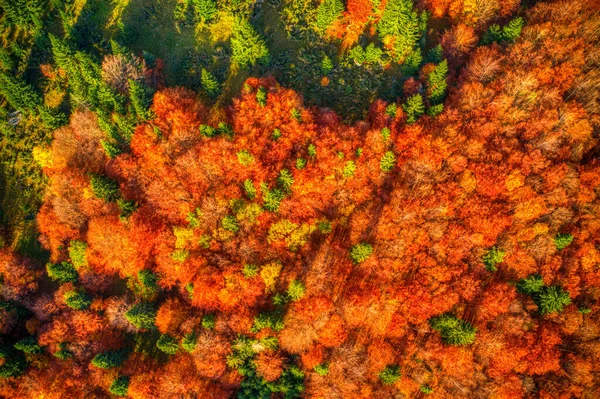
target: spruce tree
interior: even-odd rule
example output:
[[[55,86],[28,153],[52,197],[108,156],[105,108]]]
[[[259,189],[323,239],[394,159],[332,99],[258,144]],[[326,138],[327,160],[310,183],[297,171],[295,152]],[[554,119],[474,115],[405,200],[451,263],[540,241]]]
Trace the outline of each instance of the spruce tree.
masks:
[[[415,94],[407,99],[405,103],[401,106],[407,115],[407,123],[411,124],[416,122],[418,118],[424,114],[425,109],[422,96],[419,94]]]
[[[196,19],[199,22],[209,23],[215,18],[217,13],[217,8],[215,0],[192,0]]]
[[[475,340],[477,330],[469,323],[463,320],[459,319],[455,316],[451,314],[444,314],[444,315],[432,318],[429,322],[432,329],[440,332],[442,339],[446,344],[455,345],[467,345],[472,344]]]
[[[344,3],[340,0],[323,0],[320,4],[317,11],[317,26],[321,31],[325,31],[344,11]]]
[[[269,52],[264,40],[256,31],[247,19],[242,19],[235,22],[233,29],[233,33],[231,41],[232,53],[232,60],[242,67],[250,67],[258,63],[266,63],[269,58]]]
[[[129,80],[129,95],[131,104],[139,121],[145,121],[151,118],[152,114],[150,108],[152,102],[152,98],[153,90],[149,87],[143,83],[133,80]]]
[[[126,396],[128,391],[130,379],[128,376],[119,376],[112,382],[109,388],[109,392],[116,396],[120,396],[121,397]]]
[[[448,72],[448,66],[447,61],[445,59],[435,66],[433,71],[428,75],[427,80],[427,90],[428,98],[431,104],[437,104],[443,102],[446,94],[447,88],[446,76]]]
[[[6,99],[12,107],[22,112],[29,111],[35,111],[42,103],[42,98],[40,94],[35,91],[33,87],[13,76],[2,73],[0,73],[0,92]]]
[[[201,84],[202,88],[208,97],[213,99],[219,96],[220,88],[221,88],[219,83],[214,76],[207,70],[203,67],[201,74]]]

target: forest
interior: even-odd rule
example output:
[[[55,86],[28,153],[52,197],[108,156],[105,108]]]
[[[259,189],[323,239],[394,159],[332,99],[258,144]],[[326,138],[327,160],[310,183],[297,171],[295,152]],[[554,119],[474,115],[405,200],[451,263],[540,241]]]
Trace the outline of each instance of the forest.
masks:
[[[0,399],[128,398],[133,399],[371,399],[436,398],[477,399],[599,399],[600,395],[600,0],[0,0]]]

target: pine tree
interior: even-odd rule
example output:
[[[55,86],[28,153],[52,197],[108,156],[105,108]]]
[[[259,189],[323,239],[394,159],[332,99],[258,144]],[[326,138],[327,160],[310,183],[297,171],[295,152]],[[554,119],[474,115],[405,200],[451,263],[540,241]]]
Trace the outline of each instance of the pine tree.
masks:
[[[321,31],[325,31],[344,11],[344,3],[340,0],[323,0],[320,4],[317,11],[317,26]]]
[[[95,196],[108,202],[114,202],[120,197],[119,184],[115,181],[105,176],[99,175],[92,175],[90,179],[91,186],[92,192]]]
[[[525,22],[522,17],[517,17],[512,19],[508,24],[503,27],[502,32],[502,40],[508,42],[512,42],[516,40],[520,35]]]
[[[164,352],[164,353],[173,355],[179,350],[179,346],[176,341],[171,335],[167,334],[161,335],[156,344],[157,348]]]
[[[214,76],[207,70],[203,67],[201,74],[201,86],[204,91],[209,97],[213,99],[218,97],[221,88],[219,83]]]
[[[324,75],[327,75],[333,70],[334,66],[332,60],[326,55],[325,55],[322,60],[321,65],[321,70]]]
[[[75,289],[70,291],[65,292],[64,299],[66,304],[73,309],[78,310],[82,310],[86,309],[90,306],[92,302],[92,298],[84,292],[80,290]]]
[[[379,377],[382,383],[386,385],[391,385],[397,382],[401,376],[400,369],[399,365],[388,365],[379,373]]]
[[[264,40],[256,31],[247,19],[241,19],[234,24],[231,42],[232,52],[232,60],[242,67],[250,67],[258,63],[266,63],[269,58],[269,52]]]
[[[98,354],[92,359],[91,363],[96,367],[103,369],[107,369],[121,366],[127,358],[128,354],[128,350],[122,350],[110,352],[103,352]]]
[[[412,52],[423,32],[423,20],[426,27],[426,18],[418,14],[414,7],[412,0],[389,0],[386,5],[383,15],[377,26],[380,37],[384,43],[393,40],[393,50],[392,57],[399,63],[403,63],[405,58]]]

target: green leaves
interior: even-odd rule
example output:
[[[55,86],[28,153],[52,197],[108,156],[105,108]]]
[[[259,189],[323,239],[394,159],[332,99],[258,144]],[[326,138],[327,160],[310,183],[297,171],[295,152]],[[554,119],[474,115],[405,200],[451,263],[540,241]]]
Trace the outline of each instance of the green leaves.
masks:
[[[236,217],[232,215],[228,215],[221,219],[221,225],[224,229],[234,233],[238,232],[240,228],[239,223]]]
[[[565,233],[567,234],[560,233],[555,236],[554,241],[555,246],[558,251],[562,250],[571,244],[573,240],[573,236],[571,234]]]
[[[327,363],[323,363],[313,367],[313,369],[318,375],[322,376],[322,377],[327,375],[329,372],[329,364]]]
[[[106,176],[98,175],[94,174],[90,176],[90,181],[92,193],[98,198],[105,200],[107,202],[113,202],[117,200],[120,196],[119,185],[116,181]]]
[[[21,340],[14,344],[14,348],[25,353],[32,354],[37,354],[42,353],[42,349],[39,345],[37,341],[35,336],[30,336]]]
[[[156,312],[154,308],[150,303],[140,302],[131,307],[125,314],[125,318],[134,326],[139,329],[151,329],[155,327]]]
[[[493,43],[514,42],[520,35],[525,22],[522,17],[517,17],[512,20],[506,25],[502,28],[497,24],[491,25],[488,29],[483,35],[481,40],[481,44],[486,45]]]
[[[167,334],[162,334],[156,343],[157,348],[163,352],[171,355],[176,354],[179,349],[177,342],[171,335]]]
[[[430,319],[429,323],[432,329],[440,332],[442,339],[446,344],[462,346],[463,345],[469,345],[474,343],[477,329],[469,323],[458,318],[451,314],[444,314],[444,315]]]
[[[321,31],[325,31],[334,21],[338,19],[344,10],[344,3],[340,0],[323,0],[320,4],[318,8],[317,17],[317,26]]]
[[[401,376],[400,369],[399,365],[388,365],[378,374],[379,378],[383,384],[387,385],[391,385],[397,382]]]
[[[541,292],[544,287],[544,283],[542,277],[538,275],[532,275],[528,277],[521,280],[517,283],[517,289],[521,292],[529,295],[533,295]]]
[[[181,347],[186,351],[189,353],[193,352],[195,350],[197,343],[197,335],[193,332],[192,332],[185,335],[182,341]]]
[[[257,91],[256,96],[257,103],[262,107],[266,106],[268,93],[266,88],[262,86],[260,86]]]
[[[88,308],[92,304],[92,299],[89,295],[82,291],[77,289],[73,289],[64,293],[64,299],[66,304],[73,309],[78,310],[83,310]]]
[[[109,392],[116,396],[120,396],[121,397],[126,396],[128,391],[130,380],[129,376],[119,376],[112,382],[109,388]]]
[[[58,264],[47,263],[46,267],[47,273],[52,280],[56,281],[61,284],[72,282],[76,282],[78,279],[78,275],[76,270],[73,265],[67,262],[62,262]]]
[[[263,38],[256,32],[254,28],[247,19],[239,19],[233,26],[233,34],[231,39],[232,55],[230,59],[242,67],[250,67],[258,63],[266,63],[269,58],[269,52]]]
[[[380,168],[383,172],[387,173],[391,171],[395,165],[396,163],[396,158],[393,152],[394,151],[387,151],[382,157],[380,161]]]
[[[545,287],[538,293],[534,295],[534,301],[538,306],[540,313],[544,315],[552,313],[559,313],[563,311],[564,307],[571,303],[571,299],[569,293],[563,290],[563,288],[558,286],[548,286],[550,287]]]
[[[128,357],[128,351],[122,349],[122,350],[110,352],[103,352],[98,354],[92,359],[91,364],[98,368],[105,369],[120,367]]]
[[[213,99],[217,98],[219,94],[221,89],[221,85],[214,76],[214,75],[204,68],[203,68],[201,72],[201,85],[203,90],[209,98]]]
[[[424,105],[422,96],[419,94],[415,94],[415,95],[408,97],[406,101],[402,106],[403,109],[407,116],[406,122],[409,124],[415,123],[419,117],[423,115],[425,111],[425,107]]]
[[[305,294],[305,287],[301,282],[297,280],[293,280],[290,284],[288,288],[287,293],[288,298],[292,301],[297,301],[303,298]]]
[[[370,257],[373,251],[372,246],[367,243],[360,243],[353,246],[350,251],[350,256],[354,264],[358,264],[363,262]]]
[[[504,261],[505,252],[495,247],[491,247],[483,257],[483,262],[487,270],[494,272],[497,270],[497,264]]]

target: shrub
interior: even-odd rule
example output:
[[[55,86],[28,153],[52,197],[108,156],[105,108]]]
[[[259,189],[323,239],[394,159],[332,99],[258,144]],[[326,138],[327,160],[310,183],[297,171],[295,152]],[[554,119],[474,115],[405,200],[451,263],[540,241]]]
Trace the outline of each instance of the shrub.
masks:
[[[359,243],[352,247],[350,252],[350,256],[354,264],[358,264],[364,261],[369,258],[373,251],[372,246],[366,243]]]
[[[383,172],[387,173],[391,171],[395,165],[396,163],[396,158],[393,152],[394,151],[387,151],[382,157],[380,161],[380,168]]]
[[[156,345],[158,349],[167,354],[175,354],[179,350],[179,346],[176,341],[171,335],[167,334],[162,334],[157,341]]]
[[[76,282],[78,278],[77,272],[73,265],[67,262],[62,262],[58,264],[47,263],[46,267],[47,273],[49,277],[53,280],[58,282],[61,284],[72,282]]]
[[[442,339],[446,344],[455,345],[467,345],[471,344],[475,341],[476,333],[476,328],[466,321],[461,320],[450,314],[444,314],[444,315],[430,319],[429,323],[432,329],[440,332]]]
[[[379,378],[384,385],[390,385],[396,383],[399,379],[401,377],[400,368],[398,365],[387,365],[379,374]]]
[[[119,376],[112,382],[109,388],[109,392],[113,394],[113,395],[120,396],[122,397],[127,395],[127,393],[129,386],[130,378],[127,376]]]
[[[90,180],[92,192],[96,197],[104,200],[108,202],[113,202],[117,200],[120,196],[119,185],[116,181],[109,178],[105,176],[99,175],[91,175]]]
[[[150,329],[154,328],[155,324],[156,312],[152,305],[144,302],[140,302],[131,307],[125,314],[126,319],[134,326],[139,329]]]
[[[77,290],[65,291],[64,298],[66,305],[76,310],[82,310],[86,309],[91,305],[92,301],[91,297],[84,292]]]
[[[505,252],[495,247],[491,247],[488,251],[483,257],[483,262],[487,270],[493,272],[497,270],[497,264],[504,261]]]
[[[560,251],[572,243],[574,237],[570,234],[564,234],[560,233],[555,236],[554,240],[554,244],[555,244],[557,250]]]

